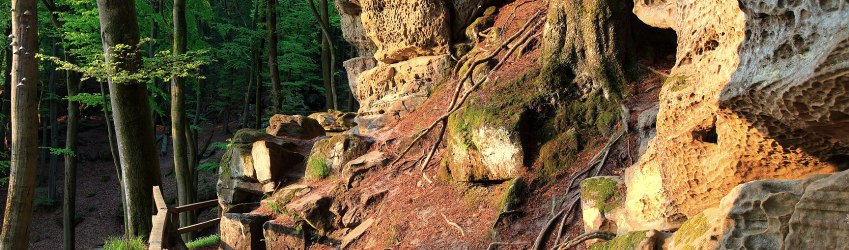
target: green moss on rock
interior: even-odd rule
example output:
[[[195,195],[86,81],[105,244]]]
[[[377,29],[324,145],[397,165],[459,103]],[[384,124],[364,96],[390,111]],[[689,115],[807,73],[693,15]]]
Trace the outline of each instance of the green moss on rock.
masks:
[[[595,207],[599,209],[602,213],[608,213],[616,207],[622,202],[622,196],[617,186],[617,181],[608,178],[600,177],[586,179],[580,183],[581,188],[582,200],[595,204]]]
[[[647,231],[639,231],[635,232],[630,232],[624,235],[615,238],[611,240],[606,242],[596,243],[589,247],[589,250],[633,250],[638,248],[642,242],[648,238]]]
[[[327,177],[330,173],[330,168],[326,164],[324,157],[309,156],[306,167],[306,174],[308,178],[313,179],[322,179]]]
[[[672,240],[672,244],[680,249],[700,249],[701,243],[697,242],[706,234],[711,227],[707,222],[707,218],[703,212],[702,212],[684,222],[680,228],[674,233],[670,240]]]

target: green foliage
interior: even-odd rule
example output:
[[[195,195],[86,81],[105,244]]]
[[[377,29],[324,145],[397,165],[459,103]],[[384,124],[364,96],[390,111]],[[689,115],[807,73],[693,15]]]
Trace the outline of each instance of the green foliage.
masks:
[[[307,162],[306,174],[309,178],[316,179],[321,179],[325,178],[330,175],[330,170],[326,163],[324,158],[320,157],[310,156]]]
[[[79,93],[76,95],[70,96],[63,98],[69,101],[81,103],[85,108],[91,107],[98,106],[103,104],[103,96],[99,93]]]
[[[127,239],[120,237],[109,237],[103,246],[103,250],[142,250],[146,249],[146,245],[144,241],[141,237],[133,236]]]
[[[67,148],[63,148],[45,147],[39,147],[43,149],[48,149],[52,155],[56,155],[60,156],[67,155],[72,157],[76,157],[76,153],[73,151]]]
[[[6,160],[2,161],[0,161],[0,176],[2,176],[2,178],[0,178],[0,186],[4,186],[8,184],[10,165],[10,161]]]
[[[202,171],[212,173],[217,173],[217,172],[219,168],[219,164],[220,163],[212,161],[214,162],[204,162],[198,165],[197,168],[198,171]]]
[[[217,142],[213,142],[210,146],[211,149],[216,150],[224,150],[228,149],[229,145],[229,142],[223,142],[219,141]]]
[[[198,248],[215,246],[220,243],[221,240],[219,234],[214,234],[216,235],[212,235],[196,239],[193,241],[186,243],[186,247],[189,249],[194,249]]]

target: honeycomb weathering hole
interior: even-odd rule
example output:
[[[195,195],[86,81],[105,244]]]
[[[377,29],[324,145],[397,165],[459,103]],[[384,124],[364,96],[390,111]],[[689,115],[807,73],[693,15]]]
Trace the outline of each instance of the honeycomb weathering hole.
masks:
[[[699,129],[696,130],[692,132],[694,139],[702,142],[716,144],[718,143],[718,136],[716,128],[715,124],[709,128]]]
[[[839,171],[849,170],[849,155],[834,155],[827,158],[826,161],[835,165]]]

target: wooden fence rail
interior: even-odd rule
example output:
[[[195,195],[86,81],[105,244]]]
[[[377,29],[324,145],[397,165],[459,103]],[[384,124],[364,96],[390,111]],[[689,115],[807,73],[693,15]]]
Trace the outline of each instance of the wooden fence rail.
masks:
[[[196,231],[201,229],[218,225],[220,218],[180,228],[178,228],[178,218],[179,213],[218,206],[217,200],[213,200],[201,202],[170,208],[166,205],[159,185],[153,188],[153,195],[157,210],[157,214],[152,217],[153,225],[148,242],[149,244],[148,250],[175,249],[187,249],[180,235],[186,233]]]

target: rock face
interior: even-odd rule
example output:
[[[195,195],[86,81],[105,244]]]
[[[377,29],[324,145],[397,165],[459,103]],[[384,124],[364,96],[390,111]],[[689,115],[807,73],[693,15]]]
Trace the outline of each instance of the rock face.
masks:
[[[846,3],[837,1],[791,1],[791,6],[776,6],[776,1],[712,1],[679,0],[675,1],[636,1],[635,12],[641,20],[657,27],[670,27],[678,33],[676,64],[661,90],[656,137],[638,163],[627,169],[624,178],[628,188],[626,198],[629,224],[639,226],[627,230],[678,228],[684,220],[715,204],[736,185],[754,180],[771,179],[799,179],[812,174],[833,172],[839,169],[818,157],[845,151],[831,143],[820,144],[819,136],[808,137],[809,133],[801,133],[805,139],[814,139],[803,149],[785,138],[794,138],[801,129],[775,133],[752,124],[745,110],[760,112],[756,105],[731,104],[742,85],[753,86],[750,97],[764,103],[785,102],[784,93],[801,93],[771,90],[791,89],[792,84],[763,85],[780,79],[771,72],[783,71],[790,75],[803,74],[808,77],[819,66],[809,64],[815,60],[834,60],[819,54],[810,60],[794,57],[795,66],[787,63],[790,59],[771,61],[755,59],[759,57],[770,57],[775,48],[787,48],[793,51],[816,44],[829,52],[842,50],[838,44],[846,39],[846,25],[824,33],[807,32],[817,29],[809,22],[827,22],[824,27],[831,27],[845,21]],[[834,113],[839,106],[818,104],[825,100],[832,104],[831,91],[808,91],[808,105],[822,105],[825,113]],[[824,43],[819,34],[835,37],[833,41]],[[836,15],[830,4],[844,5]],[[779,93],[777,97],[756,95],[765,92]],[[722,92],[724,102],[721,107],[719,97]],[[822,70],[831,71],[832,67],[823,67]],[[799,78],[784,78],[789,82]],[[830,86],[822,84],[809,86]]]
[[[643,155],[647,149],[650,141],[655,137],[656,133],[656,127],[657,115],[660,107],[656,105],[649,109],[644,111],[639,115],[637,125],[637,130],[639,138],[640,145],[638,149],[638,154]]]
[[[845,1],[747,1],[742,11],[745,16],[758,18],[745,18],[745,30],[749,33],[739,47],[739,65],[721,94],[720,105],[754,124],[757,128],[774,137],[782,144],[801,148],[824,159],[840,156],[844,158],[849,152],[849,51],[849,4]]]
[[[365,57],[361,57],[353,58],[343,62],[343,65],[346,70],[349,84],[352,94],[355,95],[356,99],[360,100],[362,98],[356,95],[358,94],[357,88],[360,74],[365,71],[372,69],[377,66],[377,61],[371,56],[367,56]]]
[[[276,220],[272,221],[269,221],[263,224],[263,233],[265,240],[265,248],[268,249],[295,250],[300,250],[307,249],[306,239],[303,230],[296,229],[303,226],[301,222],[295,222],[291,220]]]
[[[309,140],[317,137],[324,136],[325,132],[319,122],[311,118],[298,115],[282,115],[278,114],[270,118],[269,125],[266,129],[267,133],[274,136],[282,136]]]
[[[390,123],[411,112],[419,105],[425,101],[435,86],[443,81],[450,66],[450,55],[430,56],[420,57],[394,64],[380,64],[375,68],[365,71],[359,76],[356,95],[360,103],[359,117],[357,123],[366,130],[376,130]]]
[[[266,245],[263,241],[263,224],[270,219],[270,216],[257,214],[241,213],[225,213],[222,217],[219,225],[220,229],[221,245],[221,249],[228,250],[251,249],[256,249],[260,250],[265,249]]]
[[[844,242],[849,238],[849,227],[846,217],[849,211],[849,171],[830,175],[815,175],[802,180],[788,181],[756,181],[740,185],[735,188],[721,200],[719,206],[707,209],[689,219],[666,242],[664,247],[668,249],[838,249],[846,247]]]
[[[353,45],[357,49],[359,57],[372,58],[377,48],[374,42],[367,36],[360,16],[362,12],[362,8],[360,7],[359,0],[336,0],[335,3],[337,9],[340,15],[340,23],[344,39]],[[346,63],[346,69],[348,68]],[[351,72],[349,69],[349,75]]]
[[[377,60],[386,63],[395,63],[421,56],[430,56],[447,54],[450,40],[449,15],[449,6],[446,6],[446,1],[432,0],[361,0],[362,13],[360,17],[367,36],[376,44],[377,50],[374,56]]]

